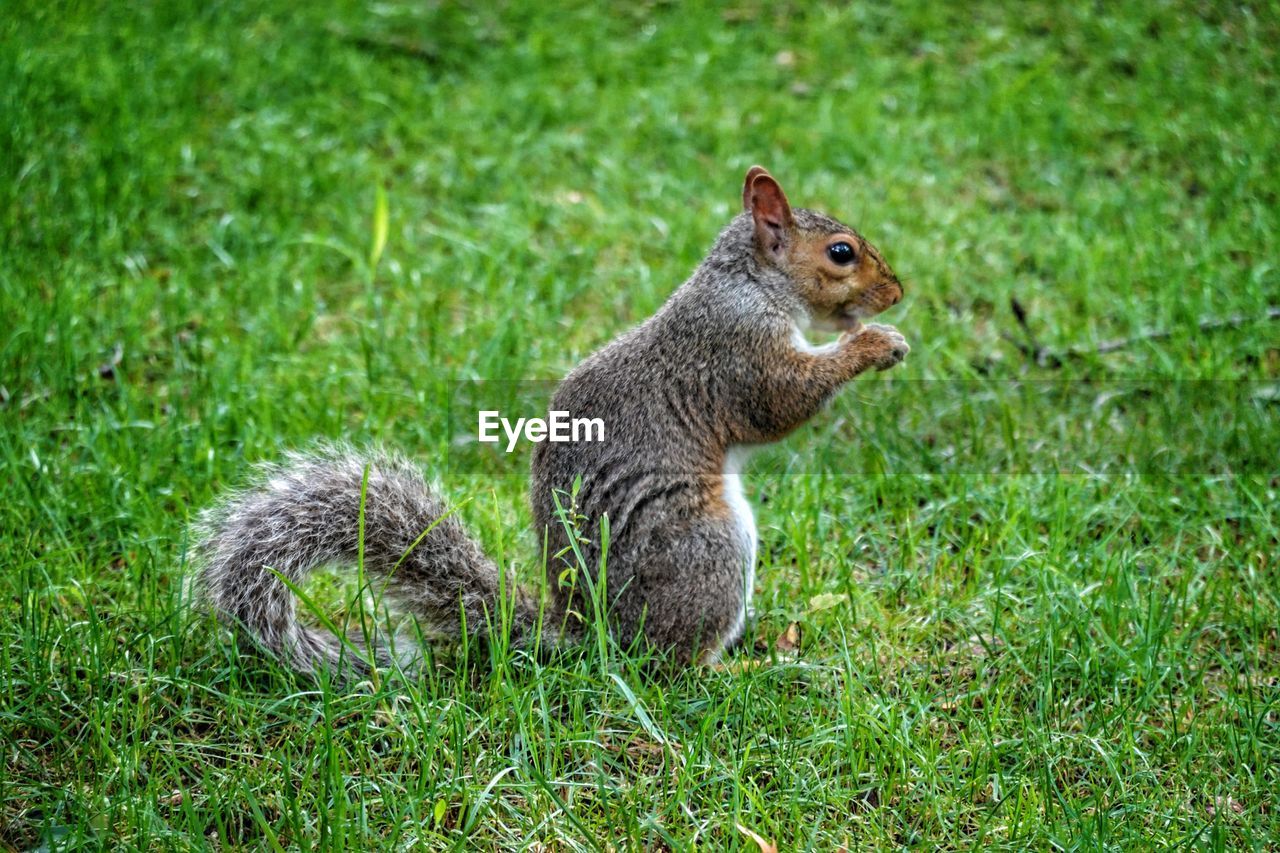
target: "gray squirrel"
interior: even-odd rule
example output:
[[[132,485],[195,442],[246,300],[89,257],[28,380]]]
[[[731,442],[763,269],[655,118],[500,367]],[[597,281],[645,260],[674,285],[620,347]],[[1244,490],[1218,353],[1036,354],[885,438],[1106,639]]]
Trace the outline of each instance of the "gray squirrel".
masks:
[[[197,589],[222,619],[238,627],[285,664],[302,673],[366,671],[362,651],[298,620],[293,590],[316,567],[357,563],[360,544],[360,507],[364,493],[363,567],[372,586],[434,634],[486,639],[499,623],[499,602],[504,590],[512,644],[555,646],[582,639],[595,612],[585,590],[600,580],[600,518],[609,519],[605,587],[608,629],[624,646],[639,638],[683,663],[712,661],[741,638],[754,584],[757,534],[739,473],[751,448],[779,440],[814,416],[840,386],[869,369],[885,370],[903,361],[910,348],[892,326],[861,323],[900,301],[902,285],[876,249],[853,229],[819,212],[791,208],[780,184],[757,165],[745,175],[742,212],[722,231],[707,257],[656,314],[588,357],[559,384],[549,408],[605,420],[607,441],[536,444],[532,460],[531,501],[537,529],[552,556],[571,545],[563,512],[584,520],[589,530],[574,539],[589,577],[565,585],[559,563],[547,562],[549,600],[503,576],[411,463],[391,455],[326,446],[262,467],[255,481],[203,515],[196,549]],[[804,337],[809,328],[841,333],[833,343],[814,347]],[[386,649],[374,649],[374,661],[389,661]]]

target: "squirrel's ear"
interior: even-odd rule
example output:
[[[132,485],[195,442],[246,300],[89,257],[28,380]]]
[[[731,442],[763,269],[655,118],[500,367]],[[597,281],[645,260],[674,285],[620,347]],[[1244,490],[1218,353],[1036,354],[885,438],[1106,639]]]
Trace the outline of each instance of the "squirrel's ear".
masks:
[[[751,200],[752,192],[752,186],[755,179],[760,176],[769,176],[768,172],[764,167],[757,165],[753,165],[748,171],[745,178],[743,192],[743,210],[749,212],[753,209]]]
[[[779,255],[785,247],[788,235],[795,224],[790,206],[780,185],[766,170],[759,166],[753,166],[747,173],[743,192],[744,208],[753,215],[757,243],[771,255]]]

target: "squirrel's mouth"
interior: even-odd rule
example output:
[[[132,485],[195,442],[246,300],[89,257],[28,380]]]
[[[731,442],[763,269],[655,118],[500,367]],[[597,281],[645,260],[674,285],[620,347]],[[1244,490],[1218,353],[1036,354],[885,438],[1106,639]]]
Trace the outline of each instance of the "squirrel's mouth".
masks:
[[[813,318],[812,324],[814,328],[824,332],[856,334],[861,330],[863,318],[871,314],[858,306],[844,306],[825,316],[819,315]]]
[[[842,313],[837,315],[834,319],[834,323],[842,333],[857,334],[862,328],[862,319],[859,312]]]
[[[860,301],[847,304],[837,309],[831,321],[840,331],[848,333],[856,333],[861,330],[863,320],[880,312]]]
[[[837,307],[829,313],[819,314],[812,318],[812,326],[819,330],[831,333],[857,334],[862,328],[862,321],[877,312],[868,310],[866,306],[856,303],[850,303]]]
[[[880,286],[858,294],[854,300],[836,308],[829,321],[833,326],[843,332],[856,334],[861,329],[863,320],[877,315],[896,304],[902,297],[901,287],[896,285]]]

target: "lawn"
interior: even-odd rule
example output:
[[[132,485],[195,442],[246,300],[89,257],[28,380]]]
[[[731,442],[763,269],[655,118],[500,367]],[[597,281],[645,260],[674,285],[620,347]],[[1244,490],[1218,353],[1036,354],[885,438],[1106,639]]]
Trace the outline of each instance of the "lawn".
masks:
[[[1272,847],[1280,842],[1280,322],[1268,318],[1280,301],[1280,13],[1274,4],[893,3],[844,8],[748,1],[720,6],[371,3],[18,3],[0,9],[0,847],[203,848],[760,849],[750,832],[782,849]],[[461,449],[455,404],[478,379],[516,381],[533,402],[583,356],[654,311],[697,263],[737,207],[743,173],[764,163],[798,205],[826,210],[859,227],[901,275],[907,298],[885,316],[913,345],[905,366],[854,382],[811,424],[753,460],[746,476],[761,535],[752,642],[725,667],[660,675],[631,652],[594,644],[548,660],[441,646],[424,675],[345,690],[292,676],[188,606],[183,590],[192,519],[261,460],[322,438],[397,447],[438,478],[486,549],[527,579],[542,571],[526,497],[527,455]],[[356,589],[318,578],[312,595],[339,617],[363,602]]]

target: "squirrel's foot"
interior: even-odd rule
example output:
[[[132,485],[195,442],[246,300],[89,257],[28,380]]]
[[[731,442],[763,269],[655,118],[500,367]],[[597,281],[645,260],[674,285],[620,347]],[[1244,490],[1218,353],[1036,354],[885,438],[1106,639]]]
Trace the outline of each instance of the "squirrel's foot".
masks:
[[[892,368],[903,361],[911,349],[904,337],[894,326],[872,323],[864,326],[852,335],[852,343],[860,350],[868,365],[882,371]]]

